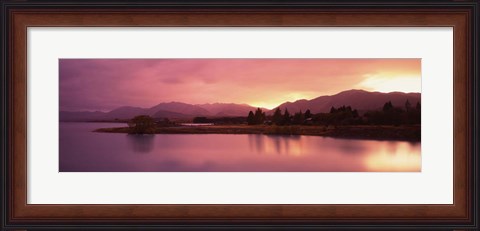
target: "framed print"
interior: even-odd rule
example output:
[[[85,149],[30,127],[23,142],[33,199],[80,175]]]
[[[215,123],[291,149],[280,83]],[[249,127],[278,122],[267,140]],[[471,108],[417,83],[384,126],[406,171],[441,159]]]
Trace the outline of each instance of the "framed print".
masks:
[[[479,1],[407,1],[402,3],[376,2],[285,1],[115,2],[64,2],[2,1],[2,140],[2,229],[211,229],[220,228],[257,229],[261,228],[284,229],[478,229],[478,33]]]

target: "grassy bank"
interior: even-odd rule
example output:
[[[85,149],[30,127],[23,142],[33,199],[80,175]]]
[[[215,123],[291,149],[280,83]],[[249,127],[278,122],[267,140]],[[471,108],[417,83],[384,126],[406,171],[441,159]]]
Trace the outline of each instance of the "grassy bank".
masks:
[[[195,127],[191,126],[157,127],[155,133],[158,134],[256,134],[279,135],[299,135],[322,136],[342,138],[363,139],[386,140],[397,140],[420,141],[420,126],[340,126],[336,127],[330,126],[301,126],[297,125],[293,126],[278,126],[256,125],[252,126],[244,125],[215,125],[211,126],[201,126]],[[118,133],[129,133],[129,127],[122,127],[120,128],[103,128],[95,130],[95,132]]]

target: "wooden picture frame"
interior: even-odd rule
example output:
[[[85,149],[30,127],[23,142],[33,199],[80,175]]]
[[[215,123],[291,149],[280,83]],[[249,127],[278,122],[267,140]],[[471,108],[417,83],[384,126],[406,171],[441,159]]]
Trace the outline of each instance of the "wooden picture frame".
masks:
[[[478,64],[479,60],[478,37],[480,6],[479,1],[409,1],[390,3],[386,1],[335,2],[331,1],[201,1],[98,2],[68,1],[55,2],[19,1],[1,1],[2,50],[1,83],[1,144],[2,184],[1,189],[2,229],[32,229],[103,228],[107,229],[128,228],[153,228],[157,229],[188,228],[292,228],[345,229],[350,228],[377,229],[395,228],[472,229],[479,228],[478,217],[478,184],[479,178],[478,141],[479,97]],[[264,205],[258,204],[244,205],[32,205],[27,203],[27,106],[27,63],[26,28],[45,26],[90,27],[107,26],[333,26],[373,27],[377,26],[454,27],[454,203],[450,205]]]

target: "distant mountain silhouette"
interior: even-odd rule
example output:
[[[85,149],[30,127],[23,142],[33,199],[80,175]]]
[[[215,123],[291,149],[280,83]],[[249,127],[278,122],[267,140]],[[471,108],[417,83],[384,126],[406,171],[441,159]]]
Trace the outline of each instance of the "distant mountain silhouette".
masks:
[[[90,112],[86,111],[76,112],[60,111],[60,121],[89,121],[112,120],[119,119],[121,120],[130,119],[138,115],[148,115],[157,118],[174,118],[179,119],[192,118],[198,116],[223,117],[246,116],[249,111],[255,111],[257,108],[246,104],[224,103],[202,104],[196,105],[178,102],[170,102],[168,103],[161,103],[150,108],[145,108],[126,106],[117,108],[109,112]],[[292,114],[301,110],[304,112],[308,109],[313,113],[329,112],[332,106],[334,107],[349,106],[360,111],[376,110],[382,107],[385,102],[391,101],[394,106],[403,106],[408,99],[413,106],[421,100],[421,93],[411,93],[393,92],[389,93],[371,92],[360,90],[348,90],[329,96],[322,96],[309,100],[304,99],[293,102],[286,102],[278,106],[283,111],[287,108]],[[272,114],[275,109],[271,110],[263,109],[268,114]]]
[[[206,116],[211,115],[209,111],[199,106],[195,105],[178,102],[171,102],[169,103],[161,103],[151,108],[147,109],[145,113],[144,114],[152,116],[156,114],[159,111],[171,112],[181,114],[187,115],[202,116]]]
[[[138,115],[148,115],[154,118],[170,118],[181,119],[192,118],[198,116],[223,117],[246,116],[250,110],[251,112],[258,108],[243,104],[235,104],[231,103],[227,104],[221,103],[195,105],[178,102],[171,102],[167,103],[161,103],[150,108],[145,108],[126,106],[120,107],[108,112],[88,112],[86,111],[78,112],[60,111],[60,121],[90,121],[113,120],[119,119],[120,120],[130,119]],[[262,109],[266,111],[268,109]]]
[[[124,106],[113,110],[107,113],[106,112],[104,116],[105,118],[103,119],[114,119],[118,118],[119,119],[123,119],[132,118],[138,115],[141,115],[145,113],[145,109],[137,107]]]
[[[154,118],[173,118],[182,119],[191,118],[194,116],[192,115],[187,115],[185,114],[168,111],[162,110],[160,110],[151,115]]]
[[[360,111],[375,110],[382,108],[386,102],[391,101],[394,106],[403,107],[407,99],[414,107],[416,103],[421,101],[421,93],[415,93],[391,92],[390,93],[370,92],[363,90],[347,90],[334,95],[328,96],[322,96],[309,100],[300,100],[293,102],[287,102],[282,104],[277,107],[283,111],[287,109],[292,113],[302,110],[304,113],[308,108],[313,113],[320,113],[329,112],[332,107],[351,106],[351,107]],[[269,112],[271,114],[276,109],[274,109]]]

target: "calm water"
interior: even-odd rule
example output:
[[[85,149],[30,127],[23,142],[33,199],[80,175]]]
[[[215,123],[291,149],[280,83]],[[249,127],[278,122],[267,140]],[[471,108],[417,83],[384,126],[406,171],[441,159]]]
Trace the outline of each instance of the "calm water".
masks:
[[[189,135],[179,134],[135,135],[115,133],[101,133],[91,132],[95,129],[105,127],[124,127],[126,124],[100,123],[60,123],[60,171],[67,172],[174,172],[201,172],[205,171],[218,172],[320,172],[391,171],[421,171],[420,143],[392,141],[354,140],[329,138],[313,136],[234,135],[214,134],[195,134]]]

